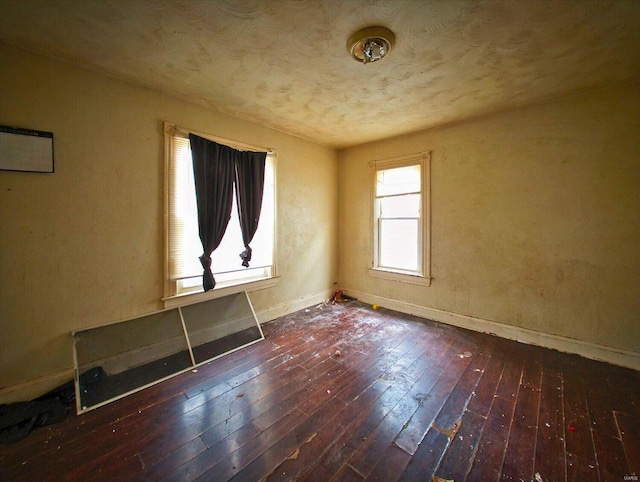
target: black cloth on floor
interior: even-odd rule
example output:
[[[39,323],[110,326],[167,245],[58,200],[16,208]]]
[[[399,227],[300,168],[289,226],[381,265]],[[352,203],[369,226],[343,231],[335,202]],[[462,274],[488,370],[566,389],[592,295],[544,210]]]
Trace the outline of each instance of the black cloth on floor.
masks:
[[[58,397],[52,399],[39,401],[19,402],[0,405],[0,443],[11,443],[16,442],[26,437],[34,428],[60,422],[65,419],[69,411],[69,406],[65,405]]]

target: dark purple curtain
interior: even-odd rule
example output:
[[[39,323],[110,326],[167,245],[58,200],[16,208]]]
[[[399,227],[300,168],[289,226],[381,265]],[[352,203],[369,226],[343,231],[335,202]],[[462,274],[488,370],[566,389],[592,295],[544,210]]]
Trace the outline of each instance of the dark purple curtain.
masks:
[[[245,250],[240,255],[243,266],[248,267],[251,259],[252,251],[249,245],[257,229],[261,211],[264,183],[266,152],[258,152],[238,151],[235,164],[236,200]]]
[[[198,215],[199,233],[203,248],[203,255],[199,257],[203,268],[203,287],[205,291],[215,288],[215,281],[211,268],[211,254],[219,245],[223,237],[230,219],[233,201],[233,187],[235,168],[235,163],[234,159],[236,150],[190,133],[190,139],[192,154]]]

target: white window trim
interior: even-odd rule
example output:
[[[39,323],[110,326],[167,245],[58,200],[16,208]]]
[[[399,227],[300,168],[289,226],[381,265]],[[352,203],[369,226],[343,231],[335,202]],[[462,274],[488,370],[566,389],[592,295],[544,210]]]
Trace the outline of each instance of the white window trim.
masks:
[[[426,151],[417,154],[370,162],[370,229],[371,237],[370,264],[368,272],[369,276],[394,281],[424,286],[430,286],[431,282],[431,190],[430,179],[431,151]],[[378,258],[377,245],[378,227],[375,214],[376,196],[375,184],[377,171],[385,169],[421,164],[422,226],[419,259],[420,273],[404,271],[375,266]]]
[[[172,308],[206,300],[217,298],[244,291],[249,292],[276,286],[280,278],[277,268],[277,224],[277,164],[275,167],[276,174],[274,178],[274,238],[271,277],[245,282],[236,282],[218,283],[215,288],[206,292],[202,290],[175,294],[169,274],[169,238],[170,186],[169,171],[173,138],[178,137],[188,138],[189,133],[226,145],[239,150],[267,151],[276,154],[275,150],[262,148],[215,136],[194,130],[181,127],[165,121],[164,126],[164,150],[165,156],[164,163],[164,296],[162,300],[165,308]],[[277,154],[274,162],[277,162]]]

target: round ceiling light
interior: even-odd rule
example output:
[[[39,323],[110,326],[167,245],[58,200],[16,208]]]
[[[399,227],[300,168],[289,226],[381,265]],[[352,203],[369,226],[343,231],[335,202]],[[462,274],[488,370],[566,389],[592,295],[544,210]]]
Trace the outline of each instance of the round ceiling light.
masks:
[[[390,51],[395,41],[395,36],[392,31],[385,27],[377,26],[362,29],[354,33],[349,39],[347,43],[347,49],[351,56],[357,61],[365,64],[377,61],[386,56]]]

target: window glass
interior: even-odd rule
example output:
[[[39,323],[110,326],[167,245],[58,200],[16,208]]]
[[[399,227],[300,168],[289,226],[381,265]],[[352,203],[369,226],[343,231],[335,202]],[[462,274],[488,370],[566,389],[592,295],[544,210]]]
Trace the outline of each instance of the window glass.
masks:
[[[380,201],[380,216],[384,218],[409,217],[417,218],[420,214],[420,201],[421,196],[418,194],[411,194],[382,198]]]
[[[413,165],[409,166],[382,170],[377,171],[376,196],[387,196],[401,193],[416,192],[420,192],[420,165]]]
[[[380,267],[386,267],[410,271],[416,271],[419,269],[418,262],[418,242],[419,236],[417,219],[395,219],[391,220],[382,220],[380,226]]]

